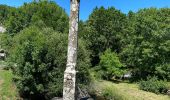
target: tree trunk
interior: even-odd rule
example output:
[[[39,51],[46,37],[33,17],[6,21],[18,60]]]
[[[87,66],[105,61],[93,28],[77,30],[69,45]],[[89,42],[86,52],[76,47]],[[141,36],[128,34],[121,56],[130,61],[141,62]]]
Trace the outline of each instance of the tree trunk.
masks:
[[[71,11],[69,25],[69,32],[68,41],[69,39],[68,47],[67,60],[67,64],[66,69],[64,73],[64,78],[63,95],[63,100],[75,100],[76,96],[75,97],[76,91],[75,93],[76,89],[76,71],[75,69],[77,61],[77,52],[78,38],[77,36],[78,32],[78,28],[79,14],[79,10],[80,0],[70,0],[71,4]]]

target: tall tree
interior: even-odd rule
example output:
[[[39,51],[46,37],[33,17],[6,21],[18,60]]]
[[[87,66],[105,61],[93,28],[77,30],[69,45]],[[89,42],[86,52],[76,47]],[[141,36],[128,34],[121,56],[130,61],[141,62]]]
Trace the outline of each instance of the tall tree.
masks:
[[[129,24],[126,39],[125,46],[122,51],[121,54],[123,61],[125,61],[127,67],[131,68],[129,69],[135,69],[132,71],[136,74],[135,76],[137,79],[142,78],[146,78],[148,75],[153,76],[158,76],[158,78],[170,80],[170,74],[169,76],[170,66],[170,34],[169,36],[170,30],[170,24],[169,26],[170,20],[170,9],[164,8],[159,9],[153,8],[149,8],[145,9],[142,9],[135,13],[130,12],[128,15]]]
[[[16,34],[25,28],[30,26],[34,24],[36,25],[41,23],[42,26],[46,26],[50,27],[59,32],[64,33],[69,31],[65,31],[68,30],[68,17],[64,10],[58,5],[55,2],[46,0],[40,0],[42,1],[32,2],[27,4],[27,3],[18,8],[11,8],[7,17],[9,17],[8,20],[5,20],[4,24],[7,29],[7,33],[11,34],[9,35],[14,35]],[[0,10],[0,14],[1,16],[1,12]]]
[[[89,45],[90,50],[92,50],[92,52],[91,56],[92,60],[91,59],[92,66],[96,66],[100,61],[99,57],[101,53],[102,53],[108,48],[109,48],[113,51],[117,52],[118,54],[121,50],[122,42],[122,35],[125,34],[126,24],[126,15],[122,13],[122,12],[118,10],[113,7],[109,8],[99,7],[101,8],[98,8],[94,9],[87,22],[86,29],[84,29],[88,32],[85,32],[84,36],[85,40],[87,40],[90,42]]]
[[[66,69],[64,75],[64,79],[63,96],[63,100],[75,100],[75,94],[76,73],[75,69],[77,60],[77,45],[78,43],[77,38],[78,28],[79,14],[79,10],[80,0],[70,0],[71,8],[70,20],[69,25],[70,25],[69,28],[69,38],[68,36],[69,41],[68,46],[67,63]]]

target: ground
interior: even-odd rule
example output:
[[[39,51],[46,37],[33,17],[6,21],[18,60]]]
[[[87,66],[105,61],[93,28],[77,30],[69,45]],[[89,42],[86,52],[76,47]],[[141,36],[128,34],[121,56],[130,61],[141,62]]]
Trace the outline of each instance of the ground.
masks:
[[[116,83],[105,81],[95,81],[93,85],[93,91],[94,91],[99,94],[99,95],[104,94],[104,95],[109,97],[110,96],[116,98],[113,100],[170,100],[170,97],[169,97],[166,95],[159,94],[159,95],[149,92],[144,91],[139,89],[138,85],[133,83],[134,84],[128,83]],[[2,66],[1,66],[3,62],[0,62],[0,96],[0,100],[20,100],[19,97],[18,92],[15,85],[14,84],[12,80],[13,76],[12,72],[9,70],[5,70],[1,69]],[[102,98],[98,99],[96,100],[105,100]],[[112,100],[114,99],[109,99],[109,98],[107,99]]]
[[[12,73],[10,70],[2,70],[1,67],[2,67],[1,64],[3,63],[0,63],[0,100],[18,100],[19,98],[18,97],[18,93],[16,87],[12,81],[13,74]]]
[[[119,97],[114,99],[117,100],[170,100],[170,97],[166,95],[158,94],[160,95],[156,94],[153,94],[155,93],[148,92],[141,90],[140,91],[138,85],[133,83],[134,84],[128,83],[116,83],[105,81],[97,81],[96,83],[95,81],[95,86],[97,90],[101,92],[101,94],[104,94],[108,96],[109,95],[111,95],[117,97],[115,96]],[[106,92],[110,91],[109,92],[109,93]]]

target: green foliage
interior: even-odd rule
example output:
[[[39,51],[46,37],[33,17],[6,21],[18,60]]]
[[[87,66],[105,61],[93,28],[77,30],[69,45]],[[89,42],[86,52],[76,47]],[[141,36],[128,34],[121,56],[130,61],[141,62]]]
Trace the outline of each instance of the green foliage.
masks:
[[[79,71],[77,74],[78,83],[87,85],[90,81],[89,66],[93,66],[93,72],[94,76],[101,77],[109,80],[114,76],[119,77],[123,74],[125,70],[131,70],[136,78],[136,80],[141,78],[146,79],[147,76],[157,76],[158,79],[149,79],[147,81],[143,81],[140,83],[147,87],[146,90],[157,92],[160,92],[162,82],[156,80],[161,79],[170,80],[170,24],[170,8],[163,8],[159,9],[153,8],[142,9],[135,13],[130,11],[128,15],[124,14],[120,11],[112,7],[108,8],[101,7],[99,8],[95,8],[89,18],[86,22],[80,21],[79,24],[79,42],[77,71]],[[40,0],[37,2],[25,3],[23,6],[16,8],[0,5],[0,23],[6,26],[7,32],[0,35],[0,46],[8,52],[9,52],[10,60],[9,64],[17,63],[13,68],[17,85],[22,93],[33,96],[33,95],[44,96],[48,99],[54,96],[62,96],[62,89],[63,73],[66,65],[67,47],[67,40],[68,26],[68,16],[62,8],[52,1],[44,0]],[[146,86],[151,83],[155,84],[151,89]],[[109,89],[103,94],[109,97],[112,96],[108,93]],[[156,83],[152,82],[155,80]]]
[[[170,9],[166,8],[160,9],[151,8],[147,9],[143,9],[136,13],[129,13],[128,17],[130,22],[129,23],[128,33],[127,38],[125,41],[125,45],[121,53],[121,58],[123,62],[127,64],[125,65],[133,69],[137,69],[138,72],[135,72],[138,77],[146,77],[149,75],[155,75],[162,79],[166,77],[167,78],[168,77],[168,69],[164,69],[168,67],[164,67],[168,65],[169,65],[170,59],[170,44],[169,39],[170,41],[169,33],[169,29],[170,27],[168,23],[169,23],[169,19],[170,17],[166,14],[170,14]],[[164,70],[165,73],[167,73],[167,74],[161,74],[160,70]],[[146,73],[145,74],[145,75],[142,74]]]
[[[0,5],[0,24],[4,24],[4,21],[8,19],[8,16],[11,9],[13,9],[13,8],[6,5]]]
[[[170,64],[162,64],[164,65],[160,65],[156,66],[156,69],[155,74],[160,77],[164,79],[170,80]]]
[[[12,61],[18,64],[17,65],[14,69],[14,73],[16,76],[15,78],[17,86],[22,94],[24,94],[25,92],[26,95],[33,94],[37,94],[38,92],[43,93],[44,91],[42,82],[45,81],[44,77],[47,73],[44,72],[46,68],[45,69],[45,65],[42,61],[41,56],[43,56],[39,54],[43,53],[45,41],[45,36],[37,28],[33,27],[30,28],[24,30],[16,36],[15,35],[13,43],[14,42],[11,52],[10,51],[11,57],[11,61]],[[28,91],[28,94],[26,94],[27,93]],[[43,78],[44,80],[42,80]]]
[[[92,65],[95,66],[100,62],[99,57],[100,53],[102,53],[107,49],[109,48],[116,52],[120,52],[122,43],[121,40],[123,38],[121,38],[125,31],[124,30],[124,29],[126,25],[126,18],[125,14],[124,14],[112,7],[107,9],[106,9],[103,7],[99,8],[95,8],[89,18],[87,22],[87,26],[85,23],[85,28],[86,32],[84,32],[84,36],[83,34],[84,39],[90,42],[89,45],[89,46],[92,51],[92,56],[91,54],[92,60]]]
[[[62,96],[63,78],[66,64],[67,52],[67,40],[68,38],[66,33],[68,33],[68,17],[64,10],[60,7],[54,2],[50,1],[39,1],[37,2],[25,3],[24,5],[18,8],[14,8],[10,9],[8,13],[7,18],[3,16],[7,32],[3,34],[0,34],[0,40],[1,38],[0,44],[9,54],[9,62],[8,62],[12,69],[14,73],[15,77],[14,79],[19,90],[21,95],[25,97],[31,97],[31,99],[36,99],[36,97],[43,99],[49,99],[55,96]],[[90,57],[89,59],[90,52],[86,50],[87,44],[81,39],[79,39],[78,61],[76,70],[78,70],[77,77],[77,83],[82,87],[90,83],[90,73],[89,75]]]
[[[17,33],[24,29],[25,28],[31,25],[35,24],[40,21],[46,25],[47,26],[52,28],[57,31],[62,32],[64,32],[68,30],[68,17],[64,10],[55,3],[51,1],[40,1],[38,2],[33,2],[26,4],[26,3],[22,6],[18,8],[10,10],[9,17],[7,21],[5,21],[5,25],[7,29],[7,32],[12,35]]]
[[[12,38],[7,34],[3,33],[0,33],[0,49],[2,49],[2,48],[6,50],[8,50],[8,49],[11,45]]]
[[[112,53],[110,49],[107,49],[104,53],[104,54],[100,56],[100,61],[99,66],[96,67],[96,71],[97,71],[99,75],[105,79],[109,80],[110,79],[114,76],[117,77],[121,77],[119,76],[123,75],[124,72],[122,63],[120,61],[117,54],[113,52]]]
[[[151,92],[158,94],[159,93],[166,93],[168,89],[168,87],[166,83],[167,82],[161,81],[159,81],[157,77],[148,77],[146,81],[140,81],[139,85],[140,87],[140,89]]]
[[[67,50],[67,34],[62,34],[58,32],[54,32],[54,31],[48,28],[45,28],[42,30],[34,26],[27,28],[22,31],[15,36],[14,37],[12,49],[10,53],[11,59],[11,61],[17,63],[17,66],[14,68],[15,80],[20,91],[24,96],[32,97],[44,97],[47,99],[49,99],[55,96],[62,96],[63,79],[65,67],[66,66]],[[81,39],[79,45],[78,57],[78,61],[77,68],[79,72],[77,75],[78,80],[77,81],[81,86],[84,84],[88,84],[90,80],[89,72],[88,71],[88,67],[90,66],[89,59],[89,54],[87,50],[84,48],[86,47]]]

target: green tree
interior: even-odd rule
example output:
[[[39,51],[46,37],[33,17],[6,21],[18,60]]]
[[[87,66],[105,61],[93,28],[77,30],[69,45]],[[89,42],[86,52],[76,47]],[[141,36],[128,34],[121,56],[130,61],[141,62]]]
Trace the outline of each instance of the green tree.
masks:
[[[115,52],[111,52],[110,48],[109,50],[108,48],[100,57],[101,60],[100,61],[99,65],[95,68],[99,75],[105,79],[110,80],[113,76],[117,77],[121,77],[123,74],[125,70],[124,71],[123,65],[120,61],[118,56]]]
[[[121,42],[121,38],[125,31],[124,30],[125,25],[126,21],[126,15],[122,13],[114,8],[113,7],[106,9],[103,7],[99,8],[95,8],[89,18],[87,22],[87,24],[85,29],[88,32],[84,33],[84,38],[90,42],[89,48],[92,50],[92,56],[91,54],[92,60],[92,62],[93,66],[94,66],[99,63],[99,54],[103,52],[108,48],[109,48],[116,52],[120,52],[122,43]]]
[[[0,24],[4,24],[4,21],[7,20],[9,16],[8,16],[11,9],[15,9],[12,7],[10,7],[6,5],[0,5]]]
[[[36,99],[36,97],[49,99],[55,96],[62,96],[63,82],[64,71],[66,63],[67,53],[67,34],[60,33],[53,30],[49,28],[40,29],[34,26],[30,27],[25,29],[16,35],[14,36],[13,45],[11,49],[10,55],[11,61],[17,64],[18,65],[13,68],[14,69],[15,79],[17,86],[23,96],[31,97],[32,99]],[[86,49],[86,45],[85,44],[81,39],[79,44],[78,59],[79,57],[78,62],[77,68],[79,72],[78,71],[77,80],[78,84],[83,85],[89,84],[90,78],[88,69],[90,65],[89,58],[89,53]]]
[[[8,20],[5,23],[7,30],[8,33],[13,35],[19,32],[25,28],[31,25],[35,24],[40,21],[41,21],[47,26],[52,28],[57,31],[62,32],[64,32],[68,30],[68,16],[62,8],[58,6],[55,2],[49,1],[39,1],[37,2],[25,3],[24,5],[20,7],[10,11]]]
[[[143,9],[138,12],[135,14],[129,13],[129,17],[132,21],[129,24],[129,29],[131,29],[131,33],[127,37],[128,41],[122,52],[122,57],[121,57],[128,67],[135,69],[134,72],[135,72],[137,76],[144,77],[146,78],[146,76],[151,75],[156,75],[163,79],[163,78],[168,77],[167,74],[161,75],[161,71],[163,70],[165,71],[167,64],[168,66],[170,61],[169,56],[170,52],[169,41],[170,40],[169,33],[169,28],[170,28],[169,24],[168,24],[170,20],[169,19],[170,17],[166,14],[170,14],[170,10],[168,8],[158,9],[154,8],[150,8],[148,9]],[[167,72],[164,73],[168,73],[168,68],[166,70]]]

